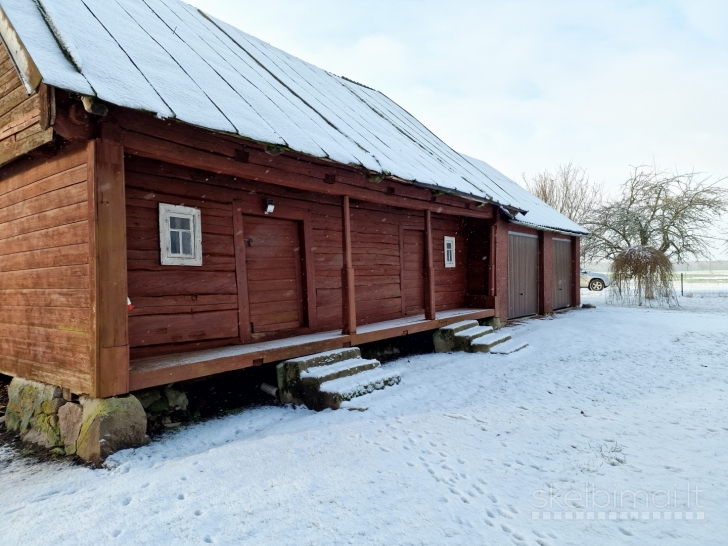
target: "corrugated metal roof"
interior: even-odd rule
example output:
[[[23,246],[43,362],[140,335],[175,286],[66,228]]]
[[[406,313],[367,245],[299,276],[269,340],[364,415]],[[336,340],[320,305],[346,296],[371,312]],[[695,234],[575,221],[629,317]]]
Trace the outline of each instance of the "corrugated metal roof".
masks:
[[[406,111],[379,92],[309,64],[177,0],[0,0],[0,4],[47,84],[115,104],[242,137],[404,179],[417,184],[525,210],[536,204],[532,195],[505,188],[508,179],[490,167],[481,167],[454,151]],[[584,228],[565,222],[551,228],[582,233]],[[558,212],[549,222],[557,223]]]

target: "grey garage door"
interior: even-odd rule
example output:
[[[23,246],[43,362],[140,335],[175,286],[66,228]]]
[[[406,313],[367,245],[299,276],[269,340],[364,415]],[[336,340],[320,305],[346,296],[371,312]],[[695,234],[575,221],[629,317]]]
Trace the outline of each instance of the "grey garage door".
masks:
[[[572,249],[571,240],[554,238],[552,246],[553,248],[553,304],[555,310],[572,306]]]
[[[538,310],[538,238],[535,236],[510,232],[509,236],[508,259],[508,318],[515,318],[537,314]]]

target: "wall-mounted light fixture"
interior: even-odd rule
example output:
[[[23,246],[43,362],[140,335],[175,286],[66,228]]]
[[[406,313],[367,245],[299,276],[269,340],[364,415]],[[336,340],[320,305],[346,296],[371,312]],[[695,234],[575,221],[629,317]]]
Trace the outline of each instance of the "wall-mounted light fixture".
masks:
[[[267,199],[265,209],[265,214],[268,215],[273,213],[275,209],[275,204],[273,199]]]

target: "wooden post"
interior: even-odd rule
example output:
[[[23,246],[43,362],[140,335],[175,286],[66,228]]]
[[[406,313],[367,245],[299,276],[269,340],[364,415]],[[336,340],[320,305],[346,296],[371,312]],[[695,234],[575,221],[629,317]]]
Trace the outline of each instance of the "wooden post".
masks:
[[[428,320],[435,320],[436,316],[435,283],[435,275],[433,251],[432,226],[431,210],[425,210],[425,242],[426,264],[425,302],[425,318]]]
[[[89,226],[91,281],[91,320],[95,343],[92,356],[96,364],[94,396],[102,398],[129,393],[129,364],[127,286],[126,212],[124,166],[124,150],[112,131],[105,131],[111,138],[88,141]]]
[[[356,334],[356,314],[355,291],[355,274],[352,262],[351,231],[350,200],[348,195],[343,197],[342,218],[342,248],[343,258],[342,281],[342,300],[343,320],[342,333],[346,335]]]
[[[405,286],[405,233],[404,226],[400,224],[399,229],[399,248],[400,270],[400,285],[401,307],[401,313],[403,317],[406,315]]]
[[[553,293],[554,287],[554,271],[552,234],[539,230],[539,314],[543,316],[553,312],[554,302],[554,297]]]
[[[235,199],[232,204],[234,235],[234,244],[236,267],[236,276],[238,299],[238,307],[239,335],[241,343],[249,342],[252,338],[250,317],[246,254],[244,228],[241,201]]]
[[[490,228],[490,238],[488,268],[488,295],[491,297],[495,297],[497,292],[496,273],[497,269],[496,265],[497,255],[497,225],[494,223]]]
[[[580,237],[572,237],[572,291],[573,289],[572,298],[572,307],[578,307],[581,305],[581,301],[580,294],[581,294],[580,283],[581,265],[580,260]]]

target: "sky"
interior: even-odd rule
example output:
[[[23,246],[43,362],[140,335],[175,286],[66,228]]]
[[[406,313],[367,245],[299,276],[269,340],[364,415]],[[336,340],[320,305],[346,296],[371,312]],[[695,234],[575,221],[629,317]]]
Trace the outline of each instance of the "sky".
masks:
[[[728,1],[692,0],[548,1],[428,0],[186,0],[202,10],[315,65],[377,89],[401,105],[454,149],[484,160],[516,181],[570,161],[587,169],[592,180],[603,184],[612,195],[628,176],[631,165],[652,164],[683,171],[695,170],[723,178],[728,172]]]

